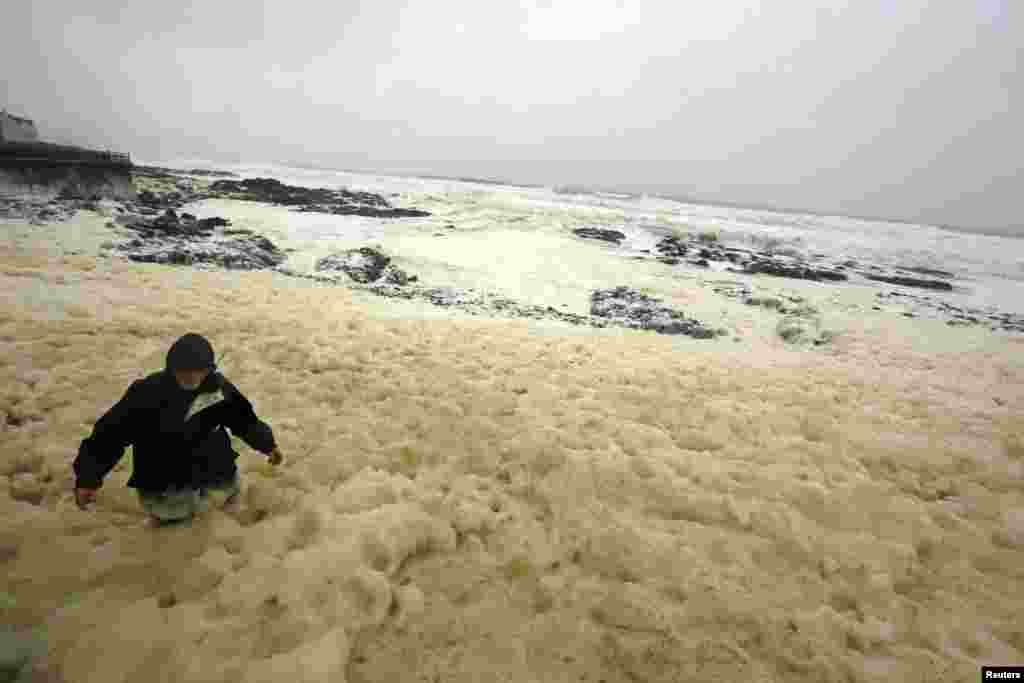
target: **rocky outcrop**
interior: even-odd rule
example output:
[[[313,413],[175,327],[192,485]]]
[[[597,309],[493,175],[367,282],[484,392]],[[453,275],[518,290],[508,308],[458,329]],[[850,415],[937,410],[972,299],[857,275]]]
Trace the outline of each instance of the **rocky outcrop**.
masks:
[[[79,210],[96,210],[97,202],[90,200],[49,200],[41,198],[26,197],[24,198],[0,198],[0,219],[24,220],[34,225],[42,225],[46,223],[66,221],[74,217]]]
[[[952,291],[953,287],[951,283],[943,281],[933,280],[925,280],[921,279],[897,276],[883,276],[868,274],[863,275],[870,280],[884,282],[891,284],[946,291]]]
[[[267,238],[242,231],[233,234],[226,231],[216,232],[231,224],[225,219],[217,217],[198,219],[187,213],[180,216],[170,209],[156,218],[148,219],[132,215],[117,217],[111,225],[121,225],[137,233],[138,237],[123,244],[107,244],[109,248],[134,261],[178,265],[208,264],[228,269],[249,270],[273,268],[283,263],[287,257]]]
[[[343,272],[356,282],[365,283],[381,281],[388,284],[402,285],[418,281],[418,276],[411,276],[400,269],[391,264],[391,258],[371,247],[364,247],[349,250],[322,258],[316,262],[315,271],[339,271]]]
[[[698,338],[714,338],[719,332],[703,327],[699,321],[686,318],[683,313],[660,305],[660,300],[645,295],[626,286],[620,286],[609,290],[596,290],[591,295],[591,314],[620,322],[624,326],[639,329],[645,329],[667,334],[682,334]],[[729,334],[723,330],[722,334]]]
[[[618,243],[626,238],[625,234],[621,232],[613,230],[596,228],[581,228],[579,229],[574,229],[573,233],[580,237],[601,240],[611,242],[617,245]]]
[[[901,270],[939,277],[950,279],[954,279],[955,275],[949,272],[940,270],[921,267],[912,267],[900,266],[899,269]]]
[[[422,217],[431,216],[429,212],[413,209],[393,208],[382,196],[365,192],[354,192],[346,190],[314,189],[290,186],[269,178],[253,178],[239,181],[229,180],[219,180],[212,183],[209,190],[212,196],[242,200],[264,202],[278,205],[295,207],[298,212],[313,212],[340,215],[356,215],[381,218]]]
[[[225,171],[198,169],[192,169],[185,171],[186,174],[191,175],[213,177],[224,177],[222,178],[238,177],[237,173]]]
[[[849,278],[845,274],[825,269],[817,269],[798,264],[790,264],[764,259],[758,259],[752,261],[744,266],[743,272],[750,274],[764,274],[816,281],[826,280],[831,281],[844,281]]]

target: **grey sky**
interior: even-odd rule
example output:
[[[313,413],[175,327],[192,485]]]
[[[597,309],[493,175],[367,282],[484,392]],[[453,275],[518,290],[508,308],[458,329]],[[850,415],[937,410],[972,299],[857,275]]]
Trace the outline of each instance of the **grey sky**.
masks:
[[[590,183],[753,203],[965,226],[1024,229],[1018,197],[1024,189],[1021,78],[1024,24],[1017,0],[911,0],[667,2],[663,0],[489,0],[308,2],[94,2],[76,6],[61,0],[14,0],[0,25],[0,104],[35,119],[45,139],[121,149],[143,159],[211,158],[223,161],[295,161],[344,167],[401,169],[502,178],[531,183]]]

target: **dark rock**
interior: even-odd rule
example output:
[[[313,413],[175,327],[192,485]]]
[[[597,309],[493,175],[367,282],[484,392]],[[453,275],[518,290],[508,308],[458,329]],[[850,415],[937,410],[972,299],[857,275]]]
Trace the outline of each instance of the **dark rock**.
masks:
[[[422,210],[393,208],[384,197],[371,193],[321,188],[313,189],[286,185],[272,178],[251,178],[238,181],[230,180],[217,180],[210,184],[211,196],[221,196],[234,199],[265,202],[285,206],[295,207],[295,211],[388,218],[415,217],[428,217],[430,213]]]
[[[185,204],[197,199],[197,196],[193,195],[183,196],[180,192],[176,192],[164,194],[157,194],[149,190],[143,190],[136,195],[135,204],[139,207],[139,212],[146,213],[150,211],[142,211],[142,209],[156,210],[179,209]]]
[[[343,205],[339,205],[330,209],[330,211],[320,211],[337,215],[355,215],[368,217],[383,218],[426,217],[431,215],[429,212],[413,209],[392,208],[386,209],[380,209],[368,206]]]
[[[956,276],[951,273],[944,271],[920,267],[909,267],[901,266],[900,269],[905,271],[916,272],[922,274],[952,279]]]
[[[698,338],[714,338],[718,332],[702,326],[699,321],[686,318],[683,313],[659,305],[660,301],[624,286],[609,290],[596,290],[591,295],[591,315],[617,320],[627,327],[652,330],[667,334],[682,334]]]
[[[152,205],[159,203],[159,199],[151,190],[144,190],[136,194],[136,201],[141,204]]]
[[[232,172],[212,170],[194,169],[183,172],[189,175],[207,176],[214,177],[238,177],[238,174]]]
[[[670,236],[662,239],[656,244],[655,248],[663,257],[679,258],[687,255],[688,250],[688,246],[681,241],[681,239],[675,236]]]
[[[580,237],[586,238],[597,239],[610,242],[617,244],[626,238],[625,234],[615,230],[596,228],[582,228],[578,229],[574,229],[573,233]]]
[[[225,227],[231,225],[230,221],[221,217],[210,217],[196,221],[199,225],[206,229],[211,229],[215,227]],[[242,233],[246,231],[238,231]]]
[[[112,247],[133,261],[181,265],[211,264],[229,269],[255,270],[277,267],[288,258],[272,243],[264,237],[247,232],[227,241],[213,242],[207,239],[213,235],[214,228],[231,224],[223,218],[214,217],[197,220],[189,220],[192,216],[186,213],[179,217],[173,209],[168,209],[154,219],[124,215],[115,218],[115,222],[137,232],[139,237],[121,245]]]
[[[913,278],[893,276],[884,276],[865,274],[865,277],[870,280],[883,282],[911,287],[915,287],[947,291],[952,291],[953,287],[950,283],[942,281],[930,280],[925,280]]]
[[[196,243],[180,237],[165,236],[159,239],[151,239],[146,241],[134,240],[127,245],[116,248],[133,261],[180,265],[211,264],[228,269],[247,270],[258,270],[276,267],[285,261],[286,257],[270,241],[263,237],[247,236],[239,237],[229,242],[211,243]]]
[[[702,267],[709,267],[709,262],[705,259],[698,259],[700,260],[688,261],[691,265]]]
[[[361,247],[325,257],[318,260],[315,266],[316,271],[342,271],[356,282],[365,283],[380,281],[389,284],[402,285],[419,280],[417,276],[410,276],[403,271],[391,265],[391,258],[371,247]]]
[[[844,281],[848,278],[845,274],[823,269],[815,269],[800,265],[791,266],[774,261],[761,260],[752,262],[745,267],[744,272],[751,274],[764,274],[817,281],[823,280],[838,281]]]
[[[153,227],[162,228],[176,228],[181,224],[178,217],[173,209],[167,209],[164,214],[159,217],[152,222]]]
[[[680,263],[681,259],[672,257],[661,257],[655,260],[664,263],[668,265],[676,265]]]

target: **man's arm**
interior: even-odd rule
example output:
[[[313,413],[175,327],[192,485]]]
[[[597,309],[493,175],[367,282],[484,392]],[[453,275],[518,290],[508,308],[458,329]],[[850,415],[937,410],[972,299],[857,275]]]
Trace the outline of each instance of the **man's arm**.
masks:
[[[76,475],[76,488],[97,489],[102,486],[102,480],[117,464],[123,456],[126,447],[133,441],[133,421],[140,403],[141,380],[136,380],[128,389],[123,397],[95,423],[92,434],[81,442],[77,456],[73,464],[73,469]]]
[[[229,401],[231,407],[224,422],[225,426],[253,449],[268,455],[277,447],[272,430],[270,426],[258,419],[251,403],[234,385],[225,382],[227,391],[230,395]]]

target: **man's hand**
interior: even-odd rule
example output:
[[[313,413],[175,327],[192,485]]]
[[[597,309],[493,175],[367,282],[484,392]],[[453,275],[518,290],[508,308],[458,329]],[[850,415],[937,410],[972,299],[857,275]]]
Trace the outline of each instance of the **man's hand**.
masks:
[[[269,456],[269,460],[270,464],[275,466],[281,464],[283,461],[283,456],[278,448],[275,447],[271,452]]]
[[[80,509],[85,509],[86,505],[95,501],[98,489],[75,488],[75,497],[76,503]]]

